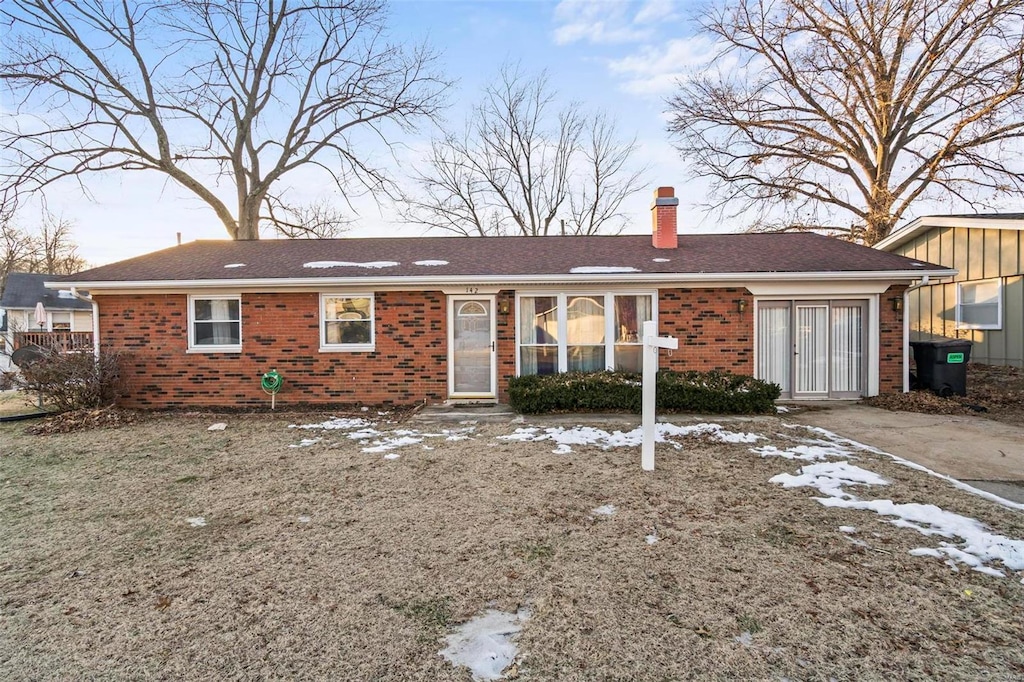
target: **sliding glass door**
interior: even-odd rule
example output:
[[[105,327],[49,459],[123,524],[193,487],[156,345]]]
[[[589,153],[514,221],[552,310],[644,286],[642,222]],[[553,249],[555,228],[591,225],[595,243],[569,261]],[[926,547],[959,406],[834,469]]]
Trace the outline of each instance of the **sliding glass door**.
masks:
[[[785,398],[854,398],[863,395],[866,387],[866,301],[759,301],[757,317],[757,357],[756,370],[758,378],[778,384]]]

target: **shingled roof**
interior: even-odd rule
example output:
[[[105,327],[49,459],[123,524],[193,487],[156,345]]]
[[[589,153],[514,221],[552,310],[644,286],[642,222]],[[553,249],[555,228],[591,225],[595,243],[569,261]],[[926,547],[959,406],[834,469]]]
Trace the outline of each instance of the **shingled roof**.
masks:
[[[198,241],[82,272],[65,279],[65,285],[100,288],[126,283],[174,283],[315,280],[353,281],[408,280],[438,281],[471,277],[493,282],[564,277],[566,281],[689,278],[718,275],[826,273],[890,275],[947,270],[943,268],[827,237],[806,233],[786,234],[746,234],[680,235],[678,249],[655,249],[648,235],[613,236],[360,238],[316,240]]]
[[[57,279],[54,275],[27,273],[10,273],[7,277],[2,297],[0,297],[0,308],[9,309],[34,309],[38,302],[42,302],[46,310],[92,310],[92,305],[87,302],[70,296],[66,293],[45,288],[43,283]]]

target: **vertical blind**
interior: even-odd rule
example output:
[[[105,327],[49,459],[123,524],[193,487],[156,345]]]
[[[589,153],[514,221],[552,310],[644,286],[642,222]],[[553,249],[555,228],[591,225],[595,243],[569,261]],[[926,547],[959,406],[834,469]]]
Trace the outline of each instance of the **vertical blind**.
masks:
[[[791,357],[792,353],[790,337],[790,310],[788,304],[784,306],[761,306],[758,311],[758,375],[761,379],[778,384],[784,393],[790,392]]]
[[[797,305],[796,310],[797,337],[796,342],[796,391],[800,393],[827,393],[828,386],[828,305],[805,306]]]

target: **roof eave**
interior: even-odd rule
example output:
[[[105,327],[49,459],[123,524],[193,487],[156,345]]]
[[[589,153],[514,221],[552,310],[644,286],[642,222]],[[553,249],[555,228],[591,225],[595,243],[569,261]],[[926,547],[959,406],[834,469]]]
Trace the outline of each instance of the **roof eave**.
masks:
[[[190,280],[88,281],[79,282],[63,281],[58,284],[63,288],[73,287],[91,291],[128,289],[137,290],[173,288],[218,289],[243,287],[303,288],[333,286],[365,286],[405,284],[413,287],[462,285],[515,285],[558,284],[580,285],[599,284],[648,284],[690,282],[788,281],[915,280],[927,275],[934,278],[954,277],[959,272],[954,269],[922,269],[908,270],[866,271],[782,272],[692,273],[604,273],[601,277],[565,274],[502,276],[459,275],[447,276],[440,275],[412,277],[344,277],[224,279]]]
[[[981,218],[960,218],[949,216],[922,216],[876,243],[873,248],[885,251],[891,251],[921,234],[932,228],[948,227],[1024,230],[1024,220],[1016,219]]]

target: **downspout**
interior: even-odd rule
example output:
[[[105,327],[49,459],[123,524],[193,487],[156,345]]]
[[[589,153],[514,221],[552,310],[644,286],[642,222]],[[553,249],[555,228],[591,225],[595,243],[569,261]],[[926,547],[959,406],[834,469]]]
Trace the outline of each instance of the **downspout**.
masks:
[[[913,291],[929,284],[929,276],[924,274],[922,280],[916,284],[910,286],[904,291],[903,298],[903,345],[903,393],[908,393],[910,389],[909,350],[910,335],[909,322],[909,294]]]
[[[85,296],[79,294],[76,287],[71,287],[70,291],[74,298],[91,303],[92,307],[93,337],[93,352],[96,359],[98,362],[100,355],[99,315],[99,309],[98,304],[91,295]]]

